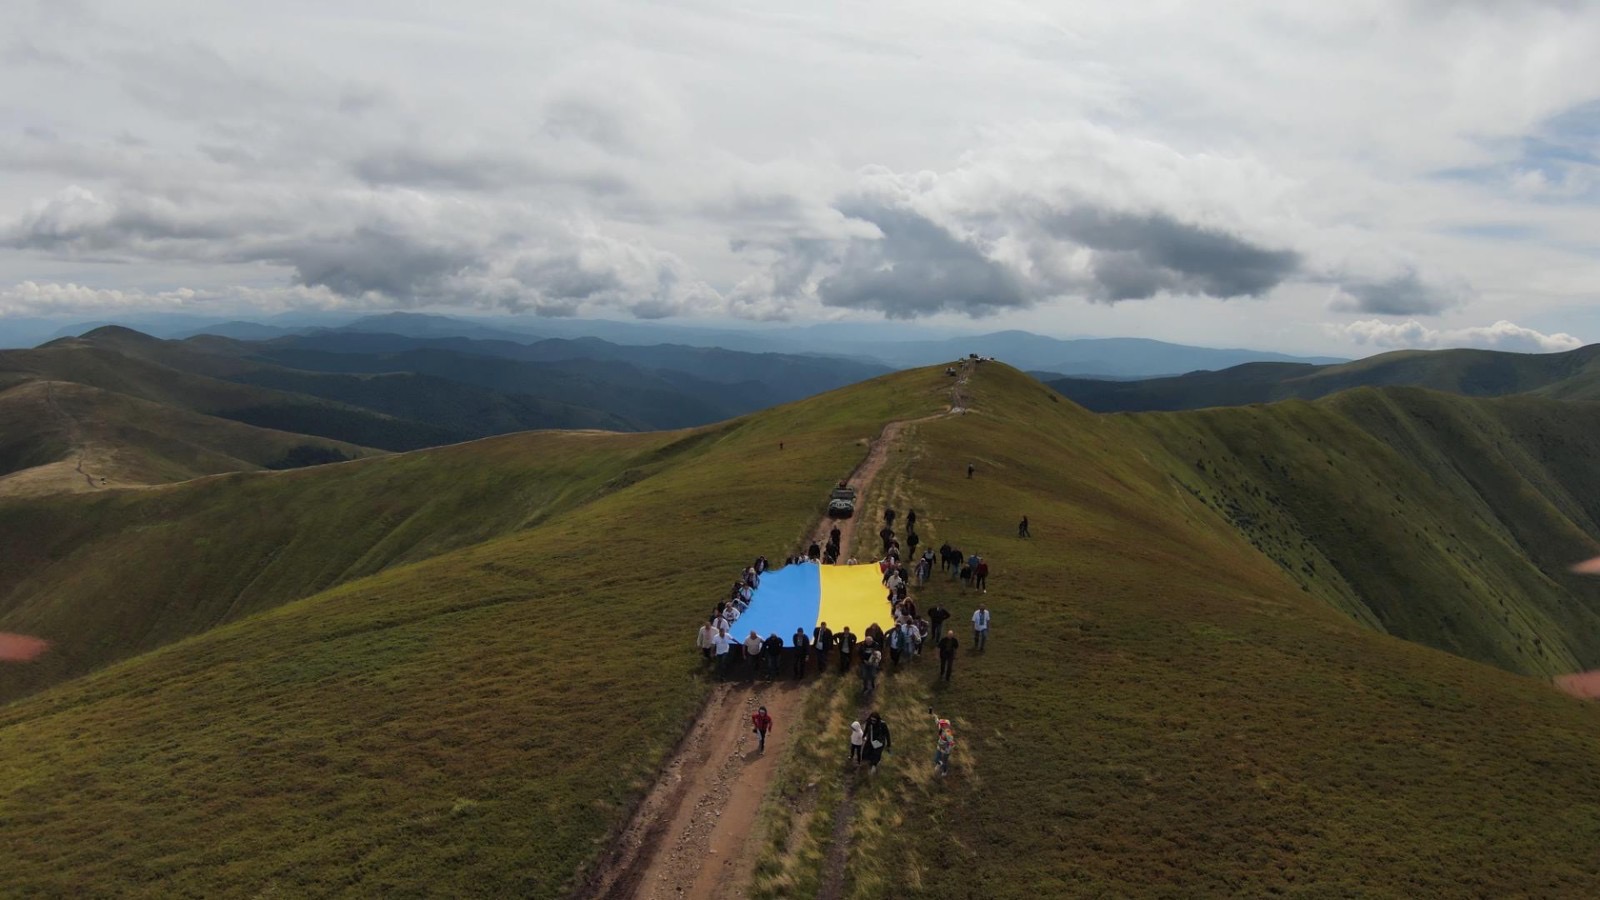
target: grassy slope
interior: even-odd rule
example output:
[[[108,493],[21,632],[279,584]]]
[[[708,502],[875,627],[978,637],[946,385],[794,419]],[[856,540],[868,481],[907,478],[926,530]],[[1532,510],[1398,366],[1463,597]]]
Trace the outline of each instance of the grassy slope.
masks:
[[[553,896],[562,893],[638,796],[704,696],[689,624],[711,604],[734,572],[756,554],[783,555],[818,516],[830,482],[851,470],[886,419],[935,411],[948,382],[934,371],[900,374],[705,430],[694,452],[663,458],[656,472],[635,461],[608,493],[501,538],[375,575],[216,629],[0,709],[0,820],[8,837],[7,884],[23,892],[125,891],[153,896],[345,893],[353,896],[486,895]],[[442,451],[469,454],[481,446],[520,452],[532,472],[589,458],[614,442],[660,440],[657,436],[569,436],[576,448],[539,447],[523,435]],[[437,452],[307,472],[218,480],[246,497],[284,478],[315,480],[323,497],[337,479],[406,464],[428,469]],[[302,540],[330,544],[354,519]],[[274,543],[264,534],[248,544],[263,554]]]
[[[1588,896],[1600,889],[1593,846],[1600,837],[1600,773],[1593,764],[1600,709],[1559,696],[1545,683],[1379,634],[1318,600],[1179,484],[1187,466],[1153,440],[1147,422],[1083,414],[1016,373],[991,365],[972,383],[974,414],[918,425],[903,460],[924,539],[986,554],[994,567],[987,599],[996,619],[988,653],[963,650],[952,686],[930,686],[935,660],[889,678],[877,701],[894,726],[897,750],[888,769],[869,781],[843,765],[847,699],[827,696],[813,708],[830,716],[822,760],[786,777],[789,785],[821,784],[822,804],[794,858],[811,864],[765,869],[771,895],[808,894],[832,833],[831,786],[856,779],[849,870],[852,897],[1231,896]],[[923,711],[930,702],[959,723],[957,774],[939,783],[929,777],[934,731]],[[977,597],[937,578],[921,600],[946,604],[966,623]],[[1031,516],[1033,540],[1015,538],[1016,520]],[[979,467],[975,480],[963,477],[969,458]]]
[[[1469,396],[1497,396],[1533,392],[1568,400],[1600,400],[1600,344],[1560,353],[1526,354],[1481,350],[1397,351],[1338,365],[1317,366],[1275,363],[1253,363],[1218,371],[1131,382],[1110,382],[1087,379],[1064,379],[1050,383],[1063,394],[1096,411],[1180,410],[1270,402],[1288,399],[1314,399],[1358,387],[1407,386],[1428,388]]]
[[[0,378],[25,378],[71,382],[187,411],[224,418],[259,427],[319,436],[364,446],[401,450],[449,442],[457,438],[446,429],[396,418],[318,398],[228,382],[219,378],[185,372],[123,351],[129,348],[103,339],[62,339],[30,350],[0,351]]]
[[[546,432],[499,438],[404,455],[290,472],[219,477],[162,489],[65,497],[21,498],[0,502],[0,541],[9,551],[0,558],[0,629],[37,634],[57,642],[56,650],[36,666],[0,668],[0,699],[9,699],[216,626],[390,567],[415,562],[538,523],[661,466],[649,455],[694,447],[682,434],[623,435]]]
[[[1251,541],[1309,591],[1360,620],[1400,636],[1516,671],[1550,675],[1600,666],[1600,585],[1566,572],[1572,562],[1593,555],[1600,530],[1600,474],[1592,466],[1592,448],[1600,442],[1600,407],[1530,398],[1473,400],[1413,389],[1363,389],[1316,402],[1174,414],[1142,414],[1132,419],[1192,470],[1181,477],[1185,488],[1228,518]]]
[[[296,448],[307,447],[355,458],[374,454],[370,449],[311,436],[275,431],[206,416],[70,382],[32,381],[0,393],[0,475],[57,461],[79,448],[86,448],[92,463],[85,470],[123,484],[154,484],[185,480],[204,475],[277,466]]]

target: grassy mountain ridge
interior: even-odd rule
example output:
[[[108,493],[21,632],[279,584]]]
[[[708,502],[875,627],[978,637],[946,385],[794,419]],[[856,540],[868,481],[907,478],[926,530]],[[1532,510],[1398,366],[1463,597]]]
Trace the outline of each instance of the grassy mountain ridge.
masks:
[[[1468,396],[1499,396],[1529,392],[1567,400],[1600,400],[1600,344],[1564,352],[1537,354],[1468,349],[1396,351],[1348,363],[1322,366],[1261,361],[1215,371],[1128,382],[1112,382],[1075,378],[1050,381],[1050,386],[1088,408],[1101,412],[1178,410],[1272,402],[1289,399],[1314,399],[1358,387],[1401,386],[1422,387]]]
[[[1184,488],[1218,511],[1307,590],[1358,620],[1405,638],[1523,673],[1551,675],[1600,666],[1600,586],[1566,571],[1573,561],[1593,554],[1600,531],[1600,477],[1591,466],[1589,448],[1600,439],[1600,407],[1524,397],[1478,400],[1413,389],[1351,391],[1309,404],[1294,402],[1252,408],[1137,414],[1132,421],[1159,440],[1191,473],[1179,477]]]
[[[174,482],[211,474],[267,468],[292,468],[312,462],[359,458],[379,452],[351,444],[248,426],[70,382],[30,381],[0,392],[0,493],[84,489],[86,478],[119,486]],[[21,470],[52,466],[56,471],[46,476]]]
[[[58,891],[73,885],[127,884],[133,892],[250,895],[265,890],[403,895],[481,893],[556,896],[568,886],[674,742],[705,689],[680,633],[752,555],[790,547],[817,516],[832,480],[849,471],[886,418],[935,410],[944,382],[927,372],[894,377],[690,435],[702,442],[647,478],[618,477],[614,490],[515,533],[398,568],[244,619],[0,708],[0,816],[18,836],[9,877],[33,890]],[[371,469],[373,462],[289,474],[314,480]],[[652,436],[572,435],[574,442],[652,440]],[[76,778],[76,803],[64,804],[60,778]],[[533,436],[520,435],[482,444],[513,447]],[[84,727],[90,739],[64,742],[63,735]],[[590,455],[586,447],[561,455],[574,463]],[[94,847],[76,838],[90,822]],[[424,466],[428,453],[399,458]],[[160,791],[177,778],[182,792]]]
[[[1308,594],[1216,510],[1183,488],[1184,468],[1138,417],[1090,417],[1006,368],[985,366],[972,381],[971,414],[917,425],[894,473],[898,501],[915,503],[924,540],[985,554],[993,568],[986,596],[937,575],[918,597],[952,608],[961,647],[951,685],[933,684],[931,658],[889,675],[871,704],[890,718],[895,748],[885,771],[870,779],[844,762],[840,735],[863,707],[854,677],[827,683],[807,713],[824,727],[798,754],[770,811],[776,823],[755,896],[809,896],[817,887],[819,859],[843,861],[849,897],[1039,897],[1586,895],[1600,885],[1600,870],[1584,847],[1600,834],[1600,789],[1590,744],[1600,732],[1600,710],[1561,698],[1545,683],[1382,635]],[[947,779],[933,778],[931,705],[957,723],[956,771]],[[972,653],[966,621],[980,599],[994,612],[994,633],[985,654]],[[1034,538],[1019,541],[1014,528],[1029,514]]]
[[[61,339],[32,350],[0,351],[0,371],[21,378],[71,382],[191,412],[233,420],[258,427],[317,436],[362,446],[399,450],[450,442],[451,433],[435,426],[393,418],[375,412],[319,398],[239,384],[211,375],[192,373],[149,358],[154,354],[149,349],[128,350],[154,340],[130,331],[124,335],[108,330],[94,337]]]
[[[695,440],[671,433],[624,435],[536,433],[312,470],[227,476],[154,490],[0,501],[0,539],[10,550],[0,562],[0,629],[50,636],[57,649],[38,666],[0,668],[0,700],[9,699],[329,587],[518,530],[589,500],[618,480],[640,479],[667,456],[693,446]]]
[[[1008,367],[986,363],[968,386],[970,412],[908,424],[884,471],[892,502],[916,506],[925,545],[949,541],[992,562],[986,597],[937,578],[918,597],[952,607],[958,626],[983,599],[996,613],[989,652],[962,651],[952,686],[930,687],[931,659],[889,676],[875,701],[895,726],[894,755],[878,777],[855,784],[844,832],[851,896],[1528,895],[1587,896],[1600,887],[1600,782],[1592,763],[1600,710],[1559,695],[1540,681],[1382,634],[1308,590],[1206,492],[1190,449],[1311,424],[1319,442],[1340,435],[1346,485],[1391,464],[1419,479],[1426,470],[1325,404],[1288,404],[1285,422],[1262,416],[1094,416]],[[693,625],[748,557],[790,549],[818,515],[829,483],[853,467],[884,422],[938,412],[951,385],[938,366],[882,378],[646,447],[651,435],[526,435],[295,473],[226,476],[200,484],[252,489],[259,507],[286,483],[350,493],[339,519],[305,540],[334,546],[373,497],[451,498],[493,450],[525,461],[521,479],[565,484],[576,470],[603,488],[532,520],[243,616],[0,708],[0,816],[11,838],[8,875],[21,892],[236,896],[280,894],[563,896],[651,781],[707,690],[690,644]],[[826,675],[811,719],[785,724],[822,748],[775,807],[813,803],[816,813],[761,871],[769,895],[806,895],[805,872],[838,836],[827,792],[860,777],[842,758],[857,682]],[[957,773],[942,783],[929,778],[930,702],[959,723]],[[342,487],[342,481],[407,467],[427,484]],[[83,518],[36,505],[31,533],[50,534]],[[1243,454],[1217,451],[1204,470],[1251,475]],[[185,499],[177,533],[201,534],[199,504]],[[232,556],[272,546],[269,535],[241,536]],[[441,535],[476,505],[467,503],[432,520]],[[1396,427],[1445,412],[1404,406]],[[1033,519],[1033,540],[1014,536],[1020,515]],[[1458,524],[1459,540],[1501,565]],[[1536,478],[1568,478],[1552,459]],[[102,564],[126,575],[137,556]],[[191,497],[191,485],[144,493]],[[1248,494],[1230,481],[1208,493]]]

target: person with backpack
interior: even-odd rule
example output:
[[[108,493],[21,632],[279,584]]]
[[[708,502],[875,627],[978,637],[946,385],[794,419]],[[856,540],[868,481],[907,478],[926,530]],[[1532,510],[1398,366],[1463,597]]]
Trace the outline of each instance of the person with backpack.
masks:
[[[841,674],[847,673],[853,660],[857,638],[851,631],[849,626],[844,626],[843,630],[835,637],[839,652],[839,670]]]
[[[810,639],[806,636],[801,628],[797,627],[792,639],[792,644],[794,653],[793,664],[793,674],[796,680],[804,679],[806,664],[810,654]]]
[[[974,651],[981,651],[985,649],[990,622],[990,614],[985,605],[980,603],[972,618],[974,634]]]
[[[875,710],[869,716],[864,728],[865,743],[863,749],[863,758],[869,765],[869,773],[875,773],[884,753],[890,751],[892,744],[890,730],[887,724]]]
[[[761,706],[752,716],[753,731],[758,735],[758,752],[763,752],[767,735],[773,729],[773,721],[765,706]]]

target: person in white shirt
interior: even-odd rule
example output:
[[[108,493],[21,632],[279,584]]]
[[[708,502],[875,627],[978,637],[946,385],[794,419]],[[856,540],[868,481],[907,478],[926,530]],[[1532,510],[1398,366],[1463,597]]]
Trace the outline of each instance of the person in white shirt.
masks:
[[[990,614],[985,605],[980,603],[972,618],[974,634],[974,651],[980,651],[984,650],[990,623]]]
[[[713,617],[700,627],[697,637],[696,645],[702,652],[703,659],[709,661],[712,654],[713,645],[717,630],[715,623],[717,617]]]
[[[757,668],[763,641],[756,631],[751,630],[748,637],[744,640],[743,645],[746,658],[748,662],[752,679],[757,673]]]
[[[864,727],[861,721],[855,721],[851,723],[850,746],[850,757],[858,766],[861,762],[863,746],[865,742]]]
[[[727,663],[733,640],[725,627],[721,627],[713,639],[713,649],[716,665],[717,678],[722,679],[726,677]]]

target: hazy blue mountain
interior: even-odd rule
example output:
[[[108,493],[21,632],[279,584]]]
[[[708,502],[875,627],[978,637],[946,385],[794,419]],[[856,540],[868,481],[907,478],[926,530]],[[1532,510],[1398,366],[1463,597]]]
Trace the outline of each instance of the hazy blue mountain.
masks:
[[[179,313],[128,317],[112,322],[61,323],[48,330],[13,319],[11,342],[28,347],[31,339],[76,335],[105,324],[118,324],[160,337],[185,337],[207,333],[248,340],[325,331],[386,334],[429,339],[465,338],[525,345],[545,341],[598,339],[614,346],[639,347],[665,345],[852,359],[892,369],[939,363],[975,352],[1001,359],[1022,369],[1089,377],[1145,378],[1199,370],[1218,370],[1249,362],[1337,363],[1344,360],[1326,357],[1301,357],[1260,350],[1204,348],[1138,338],[1054,338],[1016,330],[961,336],[951,330],[898,322],[833,322],[804,325],[754,325],[742,323],[689,324],[673,320],[656,321],[542,318],[534,316],[456,316],[403,312],[364,316],[319,311],[288,313],[256,320],[208,318]],[[560,355],[552,344],[547,350],[558,355],[524,357],[507,351],[493,353],[511,358],[575,358],[573,354]],[[8,332],[0,320],[0,338]]]
[[[1512,394],[1534,394],[1566,400],[1600,400],[1600,344],[1559,353],[1530,354],[1470,349],[1396,351],[1336,366],[1261,362],[1246,364],[1215,372],[1194,372],[1181,376],[1122,382],[1099,379],[1066,378],[1048,382],[1051,387],[1089,409],[1102,412],[1175,410],[1244,405],[1290,399],[1314,399],[1353,388],[1395,386],[1421,387],[1468,396],[1500,396]]]
[[[996,358],[1021,369],[1084,375],[1127,377],[1148,377],[1181,372],[1222,369],[1248,362],[1268,361],[1322,364],[1344,362],[1338,358],[1294,356],[1266,351],[1203,348],[1138,338],[1088,338],[1064,340],[1021,331],[1008,331],[935,341],[889,342],[874,344],[840,342],[836,352],[866,358],[897,367],[933,364],[975,353]]]

